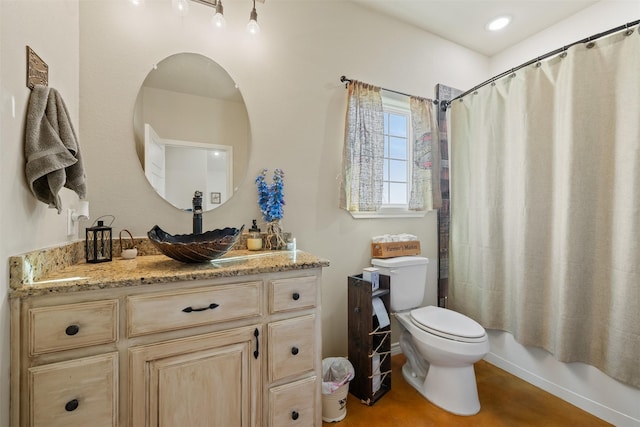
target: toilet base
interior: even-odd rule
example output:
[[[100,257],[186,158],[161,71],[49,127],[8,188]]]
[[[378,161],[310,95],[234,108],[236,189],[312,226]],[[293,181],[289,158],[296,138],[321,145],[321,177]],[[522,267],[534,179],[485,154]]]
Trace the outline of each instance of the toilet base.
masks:
[[[478,396],[474,369],[472,365],[461,367],[440,367],[430,364],[426,377],[417,375],[413,371],[409,363],[404,363],[402,370],[404,379],[430,402],[444,410],[457,415],[468,416],[477,414],[480,410],[480,404]]]

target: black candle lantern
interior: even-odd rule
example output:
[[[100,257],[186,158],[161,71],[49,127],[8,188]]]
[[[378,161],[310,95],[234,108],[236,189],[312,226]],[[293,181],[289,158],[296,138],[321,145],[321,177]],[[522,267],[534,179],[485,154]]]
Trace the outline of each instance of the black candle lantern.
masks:
[[[112,259],[112,228],[104,225],[104,221],[98,221],[97,226],[86,228],[85,254],[87,263],[97,263],[111,261]]]

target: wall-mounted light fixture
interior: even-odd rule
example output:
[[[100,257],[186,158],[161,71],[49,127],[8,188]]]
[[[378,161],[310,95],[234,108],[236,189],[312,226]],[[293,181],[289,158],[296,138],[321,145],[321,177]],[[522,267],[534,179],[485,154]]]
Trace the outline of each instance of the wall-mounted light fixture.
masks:
[[[226,26],[226,20],[224,16],[224,9],[222,4],[222,0],[170,0],[173,9],[182,16],[186,16],[189,12],[189,2],[192,1],[211,7],[215,10],[212,20],[213,25],[218,28],[222,28]],[[257,22],[257,18],[256,1],[252,0],[253,6],[250,15],[250,19],[247,25],[247,31],[253,35],[260,33],[260,28]],[[128,0],[135,6],[144,8],[145,0]],[[257,0],[263,4],[266,0]]]
[[[222,0],[191,0],[193,1],[214,8],[215,12],[212,21],[214,26],[221,28],[226,25],[226,21],[224,14]],[[250,18],[249,22],[247,26],[247,31],[251,34],[256,34],[260,31],[260,27],[257,23],[257,12],[255,6],[256,0],[253,0],[253,7],[250,13]],[[173,2],[180,1],[188,1],[186,0],[172,0]],[[258,0],[260,2],[264,4],[265,0]]]

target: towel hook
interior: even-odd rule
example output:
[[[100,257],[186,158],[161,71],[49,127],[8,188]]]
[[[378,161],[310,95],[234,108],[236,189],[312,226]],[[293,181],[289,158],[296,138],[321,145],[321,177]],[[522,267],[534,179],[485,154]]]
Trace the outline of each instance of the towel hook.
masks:
[[[48,86],[48,66],[27,44],[26,48],[27,52],[27,86],[31,91],[37,85]]]

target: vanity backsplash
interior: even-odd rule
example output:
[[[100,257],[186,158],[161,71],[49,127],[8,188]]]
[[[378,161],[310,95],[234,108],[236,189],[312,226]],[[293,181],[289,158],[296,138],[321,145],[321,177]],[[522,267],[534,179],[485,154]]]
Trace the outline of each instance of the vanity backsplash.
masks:
[[[13,288],[38,281],[56,271],[77,264],[85,262],[85,241],[81,240],[60,246],[41,249],[10,257],[10,283]],[[138,250],[137,256],[162,255],[160,251],[147,238],[143,238],[134,238],[134,245]],[[121,257],[121,248],[118,239],[113,240],[113,259]],[[233,250],[246,249],[246,235],[243,234]],[[127,247],[131,246],[131,241],[127,240]]]

